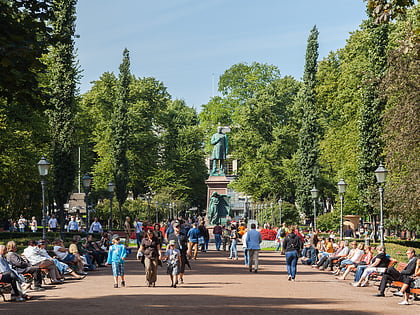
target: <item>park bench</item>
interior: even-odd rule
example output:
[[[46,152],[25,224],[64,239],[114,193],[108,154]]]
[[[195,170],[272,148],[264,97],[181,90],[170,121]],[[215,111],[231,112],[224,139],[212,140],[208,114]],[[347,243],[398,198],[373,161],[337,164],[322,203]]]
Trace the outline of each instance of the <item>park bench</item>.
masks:
[[[375,282],[375,285],[379,286],[379,284],[382,278],[382,272],[373,272],[373,273],[369,275],[369,280],[371,280]],[[387,267],[387,268],[395,266],[399,263],[398,262],[396,259],[390,258],[390,261]]]
[[[400,281],[393,281],[389,284],[388,288],[394,288],[400,290],[404,283]],[[410,288],[410,293],[416,295],[414,296],[419,296],[420,294],[420,288]],[[407,265],[407,263],[401,263],[396,267],[397,271],[401,272]]]
[[[2,297],[4,302],[8,301],[5,296],[5,294],[10,294],[12,290],[12,288],[11,283],[7,283],[3,282],[0,281],[0,294]]]

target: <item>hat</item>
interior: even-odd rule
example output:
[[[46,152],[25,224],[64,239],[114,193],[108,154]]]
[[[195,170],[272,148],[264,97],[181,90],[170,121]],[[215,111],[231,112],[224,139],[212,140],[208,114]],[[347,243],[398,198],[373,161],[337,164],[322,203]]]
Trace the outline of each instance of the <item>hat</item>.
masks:
[[[175,245],[176,244],[175,240],[170,240],[168,244],[169,245]]]
[[[175,222],[174,224],[173,222],[173,227],[179,227],[180,225],[180,223],[179,222]]]
[[[112,237],[112,240],[116,239],[120,239],[119,235],[118,234],[114,234]]]

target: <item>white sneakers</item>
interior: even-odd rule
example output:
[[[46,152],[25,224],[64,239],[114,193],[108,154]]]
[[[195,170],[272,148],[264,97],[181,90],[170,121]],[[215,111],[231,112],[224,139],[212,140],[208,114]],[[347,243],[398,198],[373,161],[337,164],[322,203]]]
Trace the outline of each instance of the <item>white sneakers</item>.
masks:
[[[397,304],[402,305],[409,305],[409,302],[404,300],[405,301],[403,301]]]

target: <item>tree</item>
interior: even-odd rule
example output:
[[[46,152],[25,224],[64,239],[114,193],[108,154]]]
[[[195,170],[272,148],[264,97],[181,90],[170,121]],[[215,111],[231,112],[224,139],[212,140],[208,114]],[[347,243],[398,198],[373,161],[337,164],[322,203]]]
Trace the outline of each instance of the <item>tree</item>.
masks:
[[[379,88],[386,69],[386,51],[388,40],[389,24],[375,24],[371,16],[363,26],[366,30],[368,35],[368,62],[364,77],[364,83],[361,92],[361,101],[359,125],[359,131],[360,135],[359,142],[360,150],[358,180],[359,200],[363,209],[374,219],[377,192],[376,181],[374,175],[374,171],[383,157],[382,120],[382,114],[385,107],[386,100],[380,96],[380,92]],[[377,224],[374,224],[375,229]]]
[[[364,84],[364,76],[369,63],[367,53],[369,45],[368,32],[364,29],[353,32],[344,47],[336,52],[330,54],[320,62],[318,66],[316,91],[317,99],[317,105],[320,116],[319,120],[323,130],[323,136],[320,142],[320,178],[322,182],[320,186],[321,194],[325,208],[331,212],[338,201],[337,183],[342,177],[348,183],[344,213],[353,214],[365,214],[365,210],[358,201],[359,193],[357,186],[358,168],[358,160],[360,155],[358,121],[361,104],[360,89]]]
[[[301,115],[301,127],[299,133],[298,163],[300,172],[297,194],[297,201],[301,211],[309,215],[312,211],[312,204],[309,192],[319,177],[319,149],[320,127],[318,121],[318,115],[316,105],[316,100],[315,91],[318,53],[318,29],[314,26],[308,39],[306,54],[306,59],[302,87],[298,94],[296,106]]]
[[[128,143],[129,140],[128,119],[127,113],[129,104],[129,87],[131,79],[130,66],[129,51],[124,48],[123,55],[123,59],[119,69],[120,70],[119,77],[117,95],[117,101],[112,119],[112,133],[111,137],[112,145],[112,161],[115,186],[115,194],[118,201],[120,217],[120,225],[122,225],[122,207],[128,195],[127,185],[129,181],[129,162],[127,157]]]
[[[47,47],[51,44],[50,29],[46,23],[51,17],[51,1],[45,0],[41,1],[37,0],[4,0],[0,2],[0,22],[1,26],[0,33],[0,98],[6,99],[7,103],[14,101],[19,104],[23,105],[36,107],[39,103],[42,90],[39,84],[39,73],[45,71],[46,65],[42,62],[41,58],[43,54],[47,53]]]
[[[235,145],[233,155],[239,161],[238,178],[232,185],[238,190],[251,195],[256,199],[260,200],[264,198],[277,196],[281,194],[283,199],[287,197],[290,201],[294,201],[294,184],[287,176],[287,161],[291,159],[297,148],[296,143],[296,129],[293,125],[291,105],[293,103],[299,88],[299,83],[291,77],[286,76],[269,83],[243,105],[237,108],[234,117],[234,126],[231,138]]]
[[[418,91],[420,90],[420,79],[419,75],[420,61],[418,57],[420,53],[420,38],[419,34],[420,24],[418,19],[420,8],[418,5],[413,9],[409,11],[406,19],[398,22],[394,33],[391,38],[390,43],[391,48],[388,53],[388,65],[381,89],[387,99],[387,107],[383,115],[386,161],[386,167],[390,171],[385,190],[386,209],[396,225],[389,226],[395,228],[407,228],[411,231],[419,231],[420,203],[420,158],[420,146],[419,142],[420,126],[420,114],[419,107],[420,99]]]
[[[68,197],[73,188],[76,173],[74,131],[74,121],[76,106],[76,101],[75,97],[76,91],[77,70],[75,65],[74,48],[75,12],[76,0],[54,0],[52,4],[53,12],[53,17],[51,22],[53,29],[54,44],[51,49],[48,60],[49,64],[49,86],[51,93],[51,97],[49,103],[51,107],[49,111],[51,136],[52,140],[52,153],[54,194],[57,207],[60,211],[60,219],[61,231],[64,231],[64,204],[68,202]]]
[[[374,20],[376,24],[386,23],[397,17],[406,15],[407,10],[415,4],[415,0],[364,0],[368,2],[368,10],[370,11],[372,16],[375,20]]]
[[[167,192],[172,196],[172,200],[182,200],[190,204],[203,206],[205,203],[206,191],[206,187],[204,183],[207,173],[202,146],[203,133],[199,125],[198,116],[194,109],[187,106],[184,101],[176,100],[169,104],[168,108],[163,114],[161,124],[160,142],[163,149],[161,150],[159,167],[156,171],[150,178],[151,185],[154,190]]]
[[[39,73],[45,72],[46,66],[41,58],[51,43],[51,30],[46,23],[51,14],[50,1],[23,0],[17,1],[10,1],[2,0],[0,4],[0,136],[0,182],[0,217],[16,218],[20,212],[24,212],[28,215],[39,215],[40,205],[40,188],[35,165],[43,154],[47,154],[49,147],[49,134],[44,131],[48,129],[48,121],[44,114],[47,105],[42,100],[48,98],[46,89],[42,88],[40,81]]]

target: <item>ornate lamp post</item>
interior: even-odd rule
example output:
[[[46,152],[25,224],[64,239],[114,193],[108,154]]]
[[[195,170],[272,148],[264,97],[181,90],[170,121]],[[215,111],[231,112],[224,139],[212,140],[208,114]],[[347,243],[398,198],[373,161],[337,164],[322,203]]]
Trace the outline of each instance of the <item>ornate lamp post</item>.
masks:
[[[279,226],[283,225],[282,224],[282,207],[283,201],[280,197],[278,201],[279,209]]]
[[[383,186],[386,181],[387,172],[388,172],[382,164],[382,162],[374,172],[377,180],[377,182],[379,185],[380,205],[380,227],[379,225],[380,233],[380,243],[383,247],[384,243],[384,234],[383,213],[383,193],[384,189]]]
[[[157,200],[155,203],[155,223],[159,223],[158,211],[159,203]]]
[[[248,196],[245,196],[244,209],[244,217],[245,221],[247,221],[249,214],[249,201]]]
[[[40,177],[42,178],[40,182],[41,182],[42,192],[42,217],[43,235],[42,237],[45,242],[46,239],[46,218],[45,197],[45,189],[47,181],[44,179],[48,174],[49,169],[51,164],[44,158],[46,157],[42,157],[40,161],[37,164]]]
[[[270,218],[270,225],[271,223],[273,228],[275,223],[274,221],[273,214],[273,209],[274,203],[272,202],[270,202],[271,217]]]
[[[316,210],[316,201],[318,197],[319,191],[314,185],[312,189],[310,191],[313,202],[313,217],[314,215],[313,222],[313,230],[315,233],[316,229],[316,217],[317,219]]]
[[[148,214],[147,219],[148,217],[148,222],[150,222],[150,209],[151,211],[150,206],[152,198],[150,190],[149,192],[147,192],[145,196],[148,206]]]
[[[88,231],[90,226],[90,212],[88,208],[88,194],[89,194],[92,181],[92,177],[87,173],[82,177],[82,183],[84,188],[85,196],[85,203],[87,215],[87,218],[86,231]]]
[[[346,187],[347,185],[343,179],[342,179],[337,183],[338,187],[338,191],[340,195],[340,203],[341,207],[340,218],[340,240],[343,240],[343,205],[344,195],[346,191]]]
[[[115,186],[114,182],[111,180],[107,185],[108,193],[109,191],[110,209],[109,227],[110,232],[111,230],[112,232],[112,222],[113,224],[112,210],[113,192],[114,192]]]

